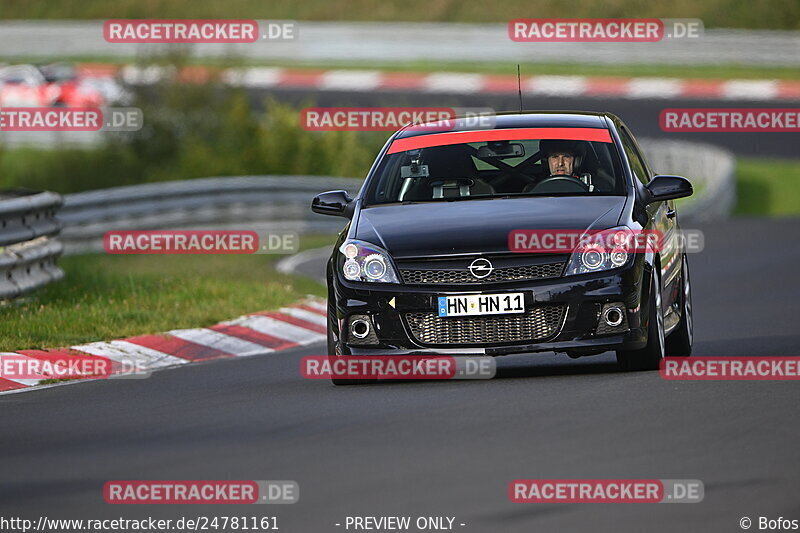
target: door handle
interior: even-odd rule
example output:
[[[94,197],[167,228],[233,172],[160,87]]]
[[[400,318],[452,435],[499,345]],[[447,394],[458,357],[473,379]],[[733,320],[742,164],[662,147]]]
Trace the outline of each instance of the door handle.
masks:
[[[669,219],[675,218],[676,214],[676,210],[674,209],[669,209],[666,214],[667,218],[671,218]]]

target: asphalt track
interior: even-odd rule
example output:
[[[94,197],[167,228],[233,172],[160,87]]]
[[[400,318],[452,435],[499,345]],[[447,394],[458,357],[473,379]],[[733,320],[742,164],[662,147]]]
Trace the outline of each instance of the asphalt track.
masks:
[[[618,115],[637,137],[685,140],[710,143],[727,148],[740,156],[785,158],[792,159],[800,158],[798,147],[798,134],[782,132],[735,133],[663,132],[659,125],[659,114],[665,108],[781,108],[792,107],[785,102],[750,100],[712,100],[665,98],[643,99],[533,96],[523,94],[523,108],[527,110],[570,110],[608,112]],[[287,89],[272,88],[249,90],[253,106],[261,107],[268,95],[301,107],[322,106],[346,106],[359,107],[382,106],[396,107],[403,106],[440,106],[490,108],[498,112],[520,110],[518,95],[485,93],[463,94],[451,94],[392,91],[355,92],[306,90],[297,88]],[[535,75],[537,71],[530,69],[524,75]],[[391,132],[386,132],[387,139]]]
[[[796,382],[664,382],[656,372],[617,373],[610,353],[575,361],[549,354],[500,358],[498,378],[489,381],[396,383],[344,388],[299,377],[300,356],[323,353],[322,345],[277,354],[203,364],[159,372],[144,380],[98,381],[0,397],[0,473],[0,516],[67,518],[277,514],[282,532],[337,532],[346,515],[456,516],[456,530],[479,532],[518,531],[665,531],[738,531],[741,516],[800,518],[800,464],[798,460],[800,388]],[[707,249],[690,258],[694,287],[697,356],[755,356],[798,355],[797,315],[800,220],[737,219],[703,226]],[[281,506],[116,506],[103,503],[102,484],[113,479],[245,479],[296,480],[300,487],[300,502]],[[695,504],[512,504],[507,497],[508,482],[521,478],[701,479],[705,485],[705,501]]]

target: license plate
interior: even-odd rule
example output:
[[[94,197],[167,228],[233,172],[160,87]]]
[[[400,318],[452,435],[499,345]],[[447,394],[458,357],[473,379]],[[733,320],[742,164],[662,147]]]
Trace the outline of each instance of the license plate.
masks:
[[[524,293],[506,293],[504,294],[478,294],[458,296],[444,296],[438,297],[438,317],[482,315],[524,313]]]

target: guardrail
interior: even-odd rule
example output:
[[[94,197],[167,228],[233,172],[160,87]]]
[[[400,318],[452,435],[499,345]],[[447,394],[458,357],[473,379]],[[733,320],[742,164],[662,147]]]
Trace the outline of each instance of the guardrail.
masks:
[[[63,252],[63,245],[56,238],[61,227],[55,215],[62,202],[62,196],[51,192],[40,192],[24,189],[0,192],[0,300],[11,299],[27,293],[48,283],[61,279],[65,273],[56,265],[56,258]]]
[[[702,46],[698,46],[698,39],[665,39],[657,44],[632,42],[622,46],[613,42],[572,42],[567,45],[557,42],[542,42],[533,47],[521,46],[507,37],[507,25],[503,23],[344,21],[303,21],[299,23],[300,41],[270,41],[268,46],[254,46],[243,43],[209,43],[191,48],[192,57],[239,57],[253,60],[320,63],[353,62],[392,63],[398,61],[438,61],[475,63],[477,57],[482,61],[530,64],[533,71],[537,63],[585,63],[589,57],[594,64],[618,65],[623,64],[715,65],[732,63],[754,66],[782,66],[796,69],[800,64],[797,51],[800,40],[797,31],[710,28],[703,31]],[[94,56],[134,58],[141,54],[141,47],[134,43],[111,43],[96,37],[102,34],[102,21],[56,20],[8,20],[0,22],[0,48],[7,57],[30,57],[52,60],[54,49],[61,58]],[[160,54],[168,50],[167,46],[154,44],[147,47]],[[790,3],[786,2],[785,16],[797,16]],[[397,46],[397,35],[403,35],[403,46]]]
[[[327,233],[338,231],[343,225],[342,219],[315,216],[310,209],[311,198],[317,193],[331,189],[344,189],[356,194],[363,180],[317,176],[246,176],[242,177],[218,177],[118,187],[66,195],[59,216],[64,225],[61,236],[68,254],[102,250],[102,236],[109,230],[152,229],[240,229],[244,226],[253,231],[292,231],[300,233]]]
[[[679,214],[682,221],[694,223],[726,218],[734,209],[737,197],[735,173],[736,169],[736,160],[732,152],[711,144],[682,141],[644,139],[640,143],[654,172],[667,174],[682,175],[689,177],[695,187],[695,193],[692,197],[680,201]]]
[[[300,233],[328,233],[338,231],[345,223],[337,217],[322,217],[312,214],[309,206],[312,197],[319,192],[334,189],[344,189],[355,195],[364,180],[318,176],[245,176],[241,177],[219,177],[118,187],[67,195],[58,217],[65,224],[60,236],[70,254],[102,250],[102,236],[106,231],[137,229],[241,229],[243,225],[255,231],[294,231]],[[693,179],[700,196],[680,206],[682,221],[726,216],[732,208],[735,198],[733,171],[736,163],[731,153],[716,147],[687,142],[646,140],[641,143],[653,168],[658,172],[687,175]]]

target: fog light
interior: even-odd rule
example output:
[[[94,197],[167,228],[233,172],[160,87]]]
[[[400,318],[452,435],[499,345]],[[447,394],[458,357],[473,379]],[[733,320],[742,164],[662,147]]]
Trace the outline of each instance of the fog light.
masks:
[[[351,327],[351,331],[354,337],[361,339],[366,338],[369,334],[370,330],[370,326],[368,322],[361,319],[357,319],[352,322]]]
[[[599,335],[619,334],[630,330],[627,322],[627,308],[623,302],[608,302],[603,305],[598,316],[598,321],[595,333]]]
[[[623,315],[622,310],[618,307],[610,307],[605,309],[603,313],[603,318],[607,325],[611,327],[615,327],[620,325],[623,320]]]

